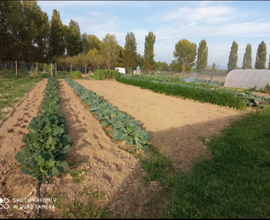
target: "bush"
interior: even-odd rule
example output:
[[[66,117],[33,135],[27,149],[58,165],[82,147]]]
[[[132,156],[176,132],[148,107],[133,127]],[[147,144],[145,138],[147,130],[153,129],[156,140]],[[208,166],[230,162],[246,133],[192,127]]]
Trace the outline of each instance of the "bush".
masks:
[[[79,79],[83,76],[82,75],[80,71],[76,71],[72,72],[72,78],[75,79]]]
[[[63,79],[67,76],[70,76],[70,72],[66,71],[57,71],[57,75],[56,78],[59,79]]]
[[[98,74],[98,70],[95,70],[93,74],[93,78],[96,79],[101,80],[106,79],[110,79],[110,70],[106,69],[103,69],[99,70],[99,77]],[[112,78],[115,78],[120,77],[121,73],[115,70],[111,70],[111,74]]]
[[[39,78],[45,79],[43,78],[49,78],[51,76],[47,73],[41,73],[40,75],[39,73]]]

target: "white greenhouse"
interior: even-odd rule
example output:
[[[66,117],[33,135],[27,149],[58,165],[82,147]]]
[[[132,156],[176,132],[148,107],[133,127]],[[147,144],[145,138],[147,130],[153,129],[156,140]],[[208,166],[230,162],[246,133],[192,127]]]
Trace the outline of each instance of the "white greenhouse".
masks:
[[[248,89],[252,88],[256,86],[256,89],[264,89],[267,84],[270,85],[270,70],[266,69],[236,69],[231,71],[230,71],[226,78],[225,82],[224,87],[239,88]]]

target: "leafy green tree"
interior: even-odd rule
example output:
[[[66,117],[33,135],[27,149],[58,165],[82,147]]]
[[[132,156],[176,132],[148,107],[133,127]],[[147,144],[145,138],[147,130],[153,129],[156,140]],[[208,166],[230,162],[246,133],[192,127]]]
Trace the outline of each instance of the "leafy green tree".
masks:
[[[99,51],[101,51],[102,45],[102,41],[94,35],[88,35],[88,40],[90,47],[90,49],[94,49],[95,48]]]
[[[37,5],[37,1],[0,1],[0,43],[1,41],[0,58],[2,60],[14,60],[25,61],[27,62],[32,61],[45,62],[48,57],[48,43],[50,28],[47,14],[41,11],[40,7]]]
[[[270,54],[269,57],[268,69],[270,69]]]
[[[153,67],[154,63],[154,46],[156,38],[156,36],[152,33],[154,32],[149,32],[147,36],[145,36],[144,54],[144,69],[147,69],[149,75],[149,69],[150,71]]]
[[[197,72],[200,73],[204,73],[207,68],[208,52],[207,42],[205,40],[201,40],[201,43],[200,41],[198,49],[197,66],[196,64]]]
[[[60,18],[60,13],[55,9],[54,8],[52,18],[50,22],[51,24],[50,46],[49,51],[49,55],[51,59],[54,56],[63,56],[65,52],[66,45],[64,39],[64,27]]]
[[[178,65],[179,65],[181,71],[185,70],[184,69],[188,71],[192,69],[195,64],[196,54],[197,56],[196,48],[197,50],[197,45],[185,39],[183,39],[179,41],[175,45],[175,50],[173,53],[174,56]]]
[[[229,57],[228,67],[228,71],[230,71],[234,69],[237,69],[237,63],[238,57],[237,53],[238,49],[238,45],[234,40],[231,47],[231,49]]]
[[[82,50],[82,46],[80,30],[78,23],[75,21],[71,20],[68,27],[65,27],[65,37],[67,53],[67,56],[73,56],[79,54]]]
[[[217,68],[216,69],[216,65],[217,64],[213,63],[210,71],[211,71],[212,75],[213,74],[215,73]]]
[[[82,52],[83,54],[87,54],[88,53],[90,49],[90,45],[88,41],[88,37],[87,33],[83,33],[82,36]]]
[[[182,69],[180,65],[178,64],[176,60],[174,60],[170,63],[169,70],[172,71],[181,71]]]
[[[124,58],[124,48],[122,46],[118,45],[119,55],[119,59],[113,63],[113,66],[118,67],[124,67],[124,62],[123,64]]]
[[[256,57],[255,68],[258,69],[266,69],[265,65],[266,61],[267,52],[266,49],[266,45],[263,40],[259,45],[257,51]]]
[[[136,65],[140,67],[141,69],[143,67],[144,63],[144,56],[142,56],[142,55],[137,53],[136,58]]]
[[[125,37],[126,43],[125,41],[124,52],[124,58],[123,63],[125,68],[128,69],[132,69],[136,67],[136,61],[137,47],[135,35],[131,32],[132,33],[127,33],[127,35]]]
[[[119,59],[119,49],[117,40],[115,35],[112,34],[112,35],[108,33],[103,39],[102,47],[101,49],[101,53],[104,58],[106,61],[106,62],[108,69],[111,69],[112,65],[113,62],[117,62]]]
[[[243,62],[242,69],[252,69],[252,48],[251,44],[247,44],[245,53],[243,58]]]

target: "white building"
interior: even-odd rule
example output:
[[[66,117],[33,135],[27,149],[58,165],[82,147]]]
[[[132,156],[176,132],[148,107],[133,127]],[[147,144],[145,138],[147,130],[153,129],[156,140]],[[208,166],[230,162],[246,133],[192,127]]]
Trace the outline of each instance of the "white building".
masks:
[[[123,74],[126,74],[125,69],[125,68],[120,67],[116,67],[115,70],[116,70]]]

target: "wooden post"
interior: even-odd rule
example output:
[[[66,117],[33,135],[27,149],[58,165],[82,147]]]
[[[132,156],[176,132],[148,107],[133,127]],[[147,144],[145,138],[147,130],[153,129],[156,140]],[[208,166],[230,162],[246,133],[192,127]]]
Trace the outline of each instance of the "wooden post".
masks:
[[[52,73],[52,62],[51,65],[51,78],[53,76]]]
[[[57,76],[57,63],[55,63],[55,76]]]
[[[37,68],[37,61],[36,63],[36,73],[38,77]]]
[[[86,66],[88,65],[85,65],[85,76],[86,74]]]
[[[15,65],[16,71],[15,69],[16,73],[16,77],[17,75],[17,60],[15,60]]]

